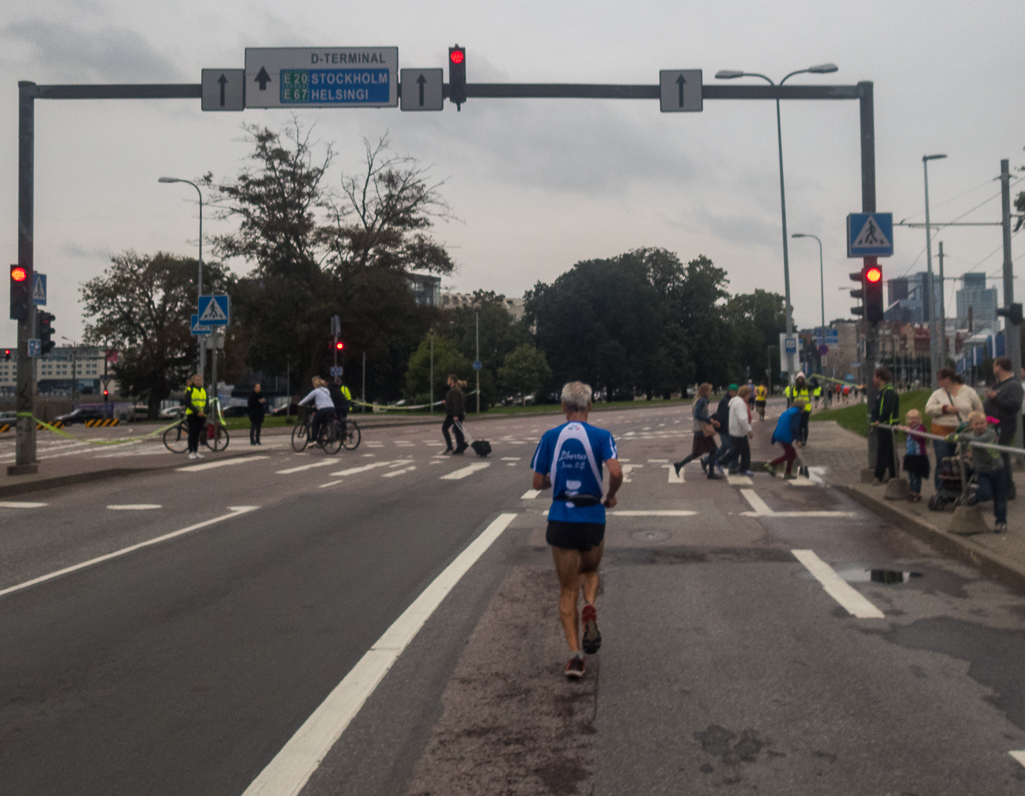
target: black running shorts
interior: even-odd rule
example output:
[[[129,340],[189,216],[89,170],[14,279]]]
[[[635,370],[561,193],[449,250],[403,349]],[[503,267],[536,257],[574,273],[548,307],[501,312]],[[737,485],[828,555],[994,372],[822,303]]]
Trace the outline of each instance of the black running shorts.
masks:
[[[605,532],[605,523],[577,523],[549,520],[547,525],[546,542],[552,546],[586,552],[599,545],[603,540]]]

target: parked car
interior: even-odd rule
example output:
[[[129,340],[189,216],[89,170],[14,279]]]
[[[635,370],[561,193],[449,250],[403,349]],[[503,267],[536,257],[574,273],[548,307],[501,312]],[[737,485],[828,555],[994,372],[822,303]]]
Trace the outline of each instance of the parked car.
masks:
[[[67,414],[59,416],[55,419],[62,422],[67,427],[76,423],[83,423],[88,420],[101,419],[107,419],[112,417],[112,413],[102,409],[94,408],[80,407]]]

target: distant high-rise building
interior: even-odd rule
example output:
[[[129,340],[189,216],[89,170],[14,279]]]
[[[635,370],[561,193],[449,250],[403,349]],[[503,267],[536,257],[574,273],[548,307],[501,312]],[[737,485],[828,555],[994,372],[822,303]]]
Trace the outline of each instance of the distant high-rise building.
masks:
[[[996,312],[998,305],[998,290],[994,288],[986,289],[986,275],[982,273],[965,273],[963,277],[963,288],[956,293],[957,316],[959,324],[962,328],[969,328],[969,310],[971,317],[971,327],[974,332],[986,330],[997,331],[999,327]]]
[[[900,277],[889,281],[889,304],[884,318],[889,321],[920,324],[929,322],[931,309],[939,306],[940,284],[938,277],[934,277],[933,301],[929,300],[927,286],[928,272],[921,272],[907,277]]]

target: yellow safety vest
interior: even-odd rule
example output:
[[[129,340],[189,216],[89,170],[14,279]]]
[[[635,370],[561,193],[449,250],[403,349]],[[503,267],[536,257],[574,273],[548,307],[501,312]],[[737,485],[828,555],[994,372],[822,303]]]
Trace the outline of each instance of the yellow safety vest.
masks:
[[[792,387],[788,386],[786,389],[786,397],[791,400],[791,406],[796,398],[804,398],[806,401],[803,411],[809,413],[812,411],[811,402],[811,392],[807,386],[799,388],[795,385]]]
[[[756,401],[762,401],[766,400],[767,388],[763,386],[758,386],[755,391],[756,395]]]
[[[205,410],[207,402],[207,394],[204,388],[191,387],[187,389],[187,405],[186,414],[205,414]]]

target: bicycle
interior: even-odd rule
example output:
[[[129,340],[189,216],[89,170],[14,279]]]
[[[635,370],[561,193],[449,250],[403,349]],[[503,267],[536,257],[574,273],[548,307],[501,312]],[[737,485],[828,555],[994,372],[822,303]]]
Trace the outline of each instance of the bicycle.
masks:
[[[229,443],[229,436],[228,431],[224,424],[218,400],[214,399],[213,403],[214,413],[214,421],[207,423],[201,433],[202,440],[209,449],[216,452],[224,451]],[[180,422],[166,431],[163,436],[163,442],[166,448],[173,453],[184,453],[188,447],[188,426],[186,418],[183,414]],[[213,435],[210,434],[210,426],[214,427]]]
[[[342,446],[349,450],[353,450],[359,445],[361,438],[360,429],[354,420],[346,420],[343,428],[342,420],[334,419],[322,425],[317,442],[328,454],[336,454]],[[291,441],[292,447],[296,452],[302,452],[310,443],[311,428],[313,412],[307,412],[305,418],[293,428]]]

